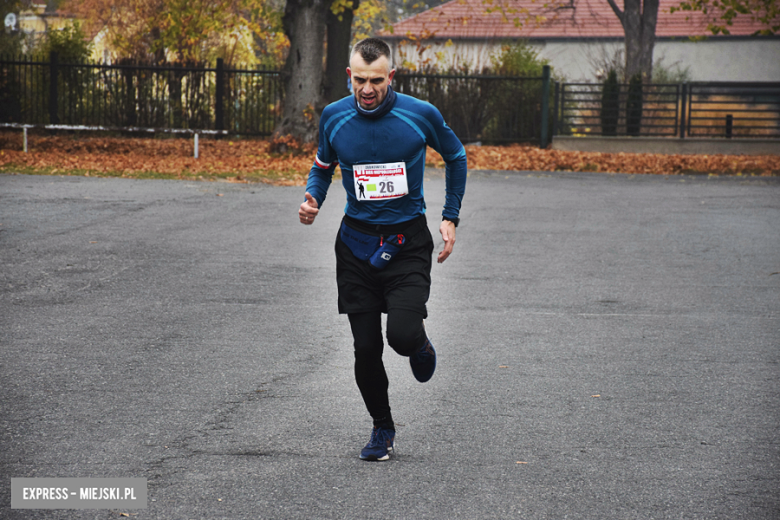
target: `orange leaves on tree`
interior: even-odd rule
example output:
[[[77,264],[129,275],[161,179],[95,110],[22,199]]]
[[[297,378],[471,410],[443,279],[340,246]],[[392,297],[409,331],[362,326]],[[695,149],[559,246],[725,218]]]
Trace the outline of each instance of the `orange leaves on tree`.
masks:
[[[202,63],[221,56],[230,65],[236,54],[241,59],[254,59],[255,50],[273,53],[275,58],[281,59],[275,53],[282,53],[287,43],[281,25],[281,14],[271,0],[65,0],[63,8],[86,22],[87,33],[94,35],[102,30],[110,51],[119,59],[128,58],[145,61],[154,56],[155,61],[192,62]],[[255,41],[265,42],[263,48],[255,48]],[[238,48],[243,39],[243,48]]]

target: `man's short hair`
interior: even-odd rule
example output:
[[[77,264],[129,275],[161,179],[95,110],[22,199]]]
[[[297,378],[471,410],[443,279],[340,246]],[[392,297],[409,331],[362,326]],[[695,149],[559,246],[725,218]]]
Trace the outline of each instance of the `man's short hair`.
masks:
[[[392,70],[392,53],[390,48],[386,42],[377,38],[367,38],[360,41],[354,45],[351,55],[352,56],[357,53],[359,53],[362,59],[369,65],[378,59],[382,56],[386,57],[388,61],[388,66],[389,70]]]

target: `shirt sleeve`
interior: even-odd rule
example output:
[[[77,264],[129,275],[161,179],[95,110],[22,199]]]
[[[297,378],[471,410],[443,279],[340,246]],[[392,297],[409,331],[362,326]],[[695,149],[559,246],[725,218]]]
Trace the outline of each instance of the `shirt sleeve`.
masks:
[[[433,127],[434,137],[428,144],[441,155],[445,162],[445,183],[446,187],[445,202],[442,214],[444,218],[453,219],[458,218],[465,190],[467,175],[467,158],[465,150],[461,142],[443,119],[440,112],[434,107],[429,119]]]
[[[307,182],[306,191],[311,194],[318,203],[318,207],[322,207],[334,174],[335,168],[338,164],[338,159],[335,152],[332,148],[324,130],[326,119],[325,113],[322,114],[319,125],[319,141],[317,153],[309,174]]]

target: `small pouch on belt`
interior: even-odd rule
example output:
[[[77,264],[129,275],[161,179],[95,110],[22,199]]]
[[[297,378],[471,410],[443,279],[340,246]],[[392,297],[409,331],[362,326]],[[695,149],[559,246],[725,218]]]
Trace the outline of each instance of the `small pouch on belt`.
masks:
[[[383,269],[401,249],[405,242],[405,237],[401,234],[385,237],[380,237],[380,246],[369,259],[369,263],[379,270]]]
[[[343,221],[340,230],[340,238],[349,248],[355,257],[363,261],[368,261],[371,265],[380,270],[384,268],[389,262],[400,250],[406,241],[404,235],[400,234],[386,237],[365,234],[350,227]]]

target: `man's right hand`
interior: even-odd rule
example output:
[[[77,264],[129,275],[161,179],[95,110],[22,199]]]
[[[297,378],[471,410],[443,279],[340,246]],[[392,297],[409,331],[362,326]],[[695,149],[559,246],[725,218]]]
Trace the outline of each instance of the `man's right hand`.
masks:
[[[299,209],[299,218],[301,223],[308,225],[312,224],[319,211],[317,202],[309,192],[305,192],[305,196],[306,200],[301,205]]]

